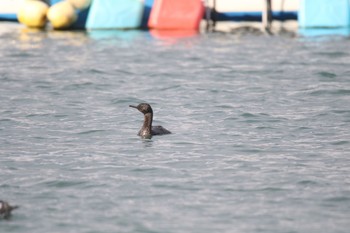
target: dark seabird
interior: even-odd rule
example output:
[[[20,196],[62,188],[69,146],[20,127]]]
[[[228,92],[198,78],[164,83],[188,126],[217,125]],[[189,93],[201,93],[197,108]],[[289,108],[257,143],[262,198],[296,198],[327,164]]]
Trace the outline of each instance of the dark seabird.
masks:
[[[140,112],[144,114],[144,122],[142,127],[138,133],[138,136],[140,136],[143,138],[150,138],[154,135],[158,135],[171,134],[171,132],[161,126],[152,126],[153,116],[153,111],[150,105],[146,103],[142,103],[137,106],[129,105],[129,107],[135,108],[139,110]]]
[[[0,220],[1,218],[6,219],[8,219],[11,215],[11,211],[19,207],[17,206],[12,206],[7,202],[0,200]]]

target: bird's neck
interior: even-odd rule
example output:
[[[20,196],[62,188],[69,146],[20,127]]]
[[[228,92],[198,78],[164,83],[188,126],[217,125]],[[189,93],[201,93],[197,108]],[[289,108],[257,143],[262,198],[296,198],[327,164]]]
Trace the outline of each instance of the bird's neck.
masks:
[[[141,130],[143,133],[143,134],[147,133],[145,134],[151,134],[152,127],[153,115],[152,113],[148,113],[144,114],[144,122]]]

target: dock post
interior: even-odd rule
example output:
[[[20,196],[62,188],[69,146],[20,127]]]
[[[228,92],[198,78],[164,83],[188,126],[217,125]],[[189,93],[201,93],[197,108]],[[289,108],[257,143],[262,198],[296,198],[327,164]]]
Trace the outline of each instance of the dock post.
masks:
[[[216,19],[216,0],[210,1],[213,3],[212,6],[213,7],[210,7],[209,0],[205,0],[206,12],[205,10],[206,26],[206,30],[207,32],[211,30],[211,31],[215,31]]]
[[[263,26],[266,32],[270,33],[271,32],[272,16],[272,7],[271,0],[266,0],[265,3],[265,7],[262,13],[262,20]]]

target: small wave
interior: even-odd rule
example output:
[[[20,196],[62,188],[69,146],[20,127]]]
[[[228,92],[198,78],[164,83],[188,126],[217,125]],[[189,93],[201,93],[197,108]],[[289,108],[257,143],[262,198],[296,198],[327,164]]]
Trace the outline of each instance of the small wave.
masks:
[[[165,88],[160,88],[159,91],[165,91],[174,89],[177,90],[175,89],[180,89],[181,87],[181,85],[170,85],[172,86],[163,87]]]
[[[245,113],[241,114],[242,117],[247,118],[253,118],[258,117],[256,115],[249,113]]]
[[[298,182],[298,184],[303,185],[308,185],[306,186],[313,185],[317,185],[318,183],[314,181],[310,180],[302,180]]]
[[[49,116],[52,114],[46,113],[34,113],[26,115],[26,118],[43,117]]]
[[[111,100],[111,103],[114,104],[125,104],[125,107],[128,107],[129,104],[136,104],[142,102],[142,100],[134,98],[115,98]]]
[[[323,72],[325,71],[321,72],[317,72],[316,74],[321,77],[328,78],[335,78],[337,75],[333,73],[329,72]]]
[[[287,191],[288,189],[276,187],[265,187],[263,188],[253,188],[249,189],[241,188],[236,189],[232,188],[226,188],[222,191],[228,191],[233,192],[231,191],[238,192],[269,192],[280,192]]]
[[[13,120],[6,118],[2,119],[0,119],[0,122],[9,122],[13,121]]]
[[[272,123],[276,123],[284,121],[286,119],[279,117],[275,117],[265,113],[259,113],[255,114],[249,113],[244,113],[240,115],[243,119],[244,117],[243,121],[247,123],[265,122]]]
[[[83,88],[90,87],[94,85],[94,83],[90,82],[83,82],[81,83],[76,83],[68,85],[63,88],[66,90],[74,90]]]
[[[136,173],[140,172],[142,173],[145,172],[149,172],[156,171],[159,169],[152,167],[137,167],[139,168],[134,168],[129,171],[134,172],[138,172]]]
[[[332,112],[336,114],[346,114],[350,113],[350,110],[333,110]]]
[[[14,52],[12,53],[8,56],[13,57],[25,58],[30,57],[38,57],[38,55],[35,55],[31,53],[25,52],[18,52],[16,53]]]
[[[350,142],[345,140],[340,140],[342,141],[338,141],[332,142],[329,144],[337,146],[349,144]]]
[[[286,191],[287,189],[280,188],[276,187],[265,187],[267,188],[260,189],[260,191],[269,192],[275,192]]]
[[[88,70],[89,73],[100,74],[109,74],[109,73],[103,70],[92,68]]]
[[[50,181],[44,182],[45,185],[51,187],[58,187],[62,188],[63,187],[67,187],[79,185],[87,183],[84,181],[58,181],[54,180],[56,181]]]
[[[65,118],[69,116],[66,114],[55,114],[54,117],[57,118]]]
[[[135,74],[131,71],[126,69],[114,69],[114,72],[118,74],[130,75],[134,75]]]
[[[256,148],[247,148],[245,149],[239,149],[236,151],[252,154],[250,153],[256,154],[264,152],[264,150]]]
[[[345,52],[320,52],[316,53],[316,54],[328,57],[334,58],[338,58],[345,57],[349,56],[349,54]]]
[[[338,197],[333,197],[325,199],[325,201],[330,202],[348,202],[350,201],[350,197],[344,196],[340,196]]]
[[[320,90],[314,91],[310,93],[311,96],[315,96],[330,95],[342,96],[343,95],[350,95],[350,90],[348,89],[340,89],[336,90]]]
[[[104,132],[107,130],[89,130],[87,131],[83,131],[76,134],[80,135],[92,134],[97,133]]]
[[[177,141],[179,142],[174,142],[175,145],[196,145],[198,144],[194,142],[184,141]]]
[[[226,104],[223,104],[215,106],[222,109],[233,109],[234,107],[230,105]]]
[[[274,127],[268,126],[260,126],[256,127],[256,129],[261,130],[272,129],[276,129]]]
[[[300,126],[302,127],[298,127],[297,130],[311,130],[312,128],[304,126]]]

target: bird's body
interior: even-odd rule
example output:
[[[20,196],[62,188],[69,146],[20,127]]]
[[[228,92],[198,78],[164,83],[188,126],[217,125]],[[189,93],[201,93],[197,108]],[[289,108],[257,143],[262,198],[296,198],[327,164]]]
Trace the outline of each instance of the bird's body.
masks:
[[[139,110],[140,112],[144,114],[144,121],[143,125],[140,130],[138,134],[138,136],[140,136],[143,138],[150,138],[154,135],[158,135],[171,134],[171,132],[163,127],[161,126],[152,126],[153,118],[153,111],[150,105],[146,103],[142,103],[137,106],[129,105],[129,107],[135,108]]]
[[[11,211],[19,207],[17,206],[12,206],[7,202],[0,200],[0,220],[1,218],[5,219],[9,218],[11,215]]]
[[[138,132],[138,136],[147,137],[149,135],[157,135],[170,134],[172,133],[163,127],[161,126],[152,126],[150,134],[148,130],[140,129],[139,134]]]

